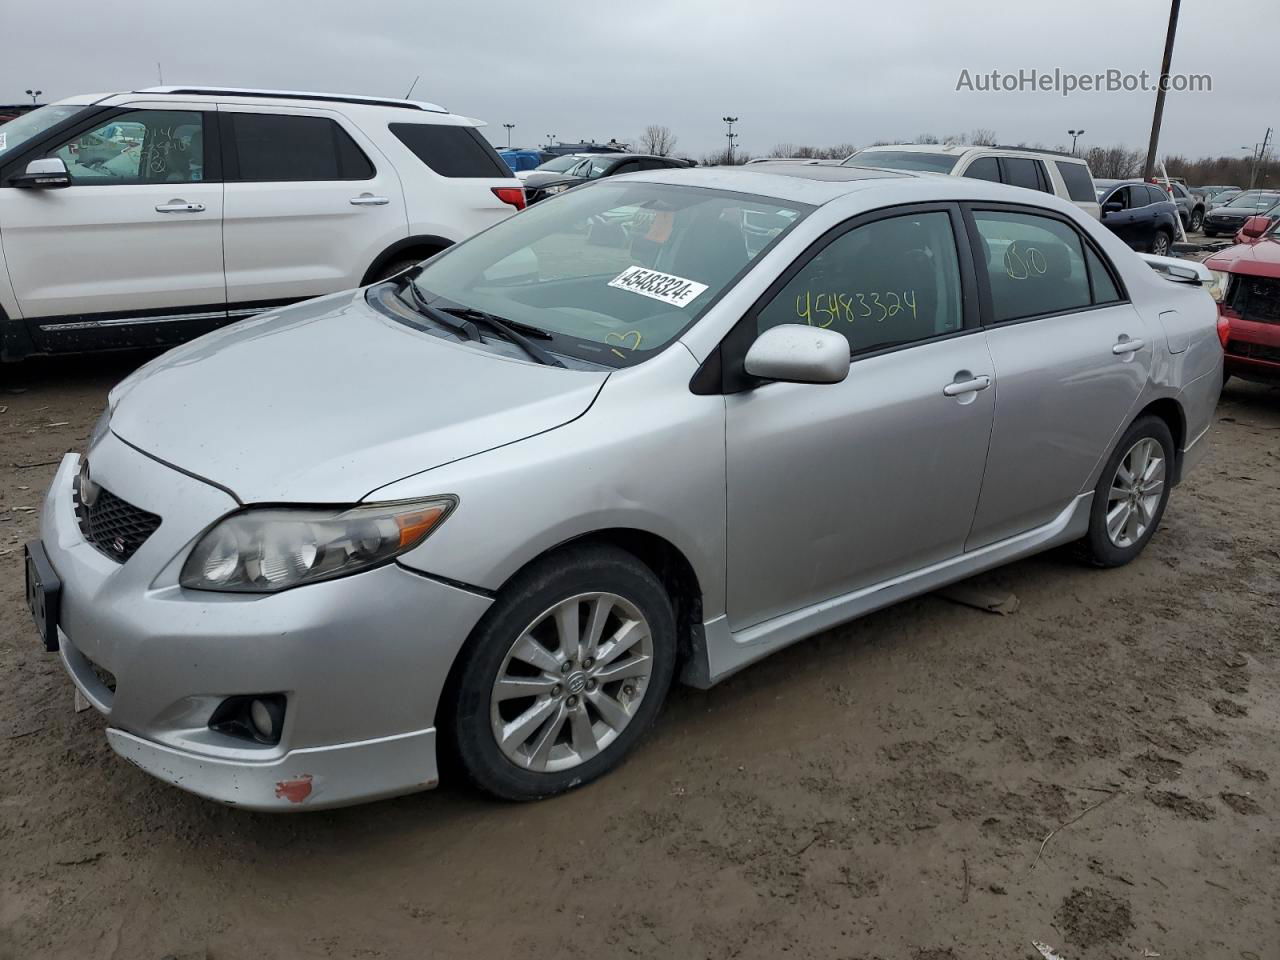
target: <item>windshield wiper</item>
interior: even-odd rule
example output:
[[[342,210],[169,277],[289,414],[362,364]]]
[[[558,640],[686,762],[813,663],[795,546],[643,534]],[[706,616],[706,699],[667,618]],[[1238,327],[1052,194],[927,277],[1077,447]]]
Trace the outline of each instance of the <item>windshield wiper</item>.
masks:
[[[411,302],[406,302],[412,309],[467,341],[481,341],[482,337],[476,325],[468,319],[461,320],[431,305],[416,285],[410,275],[401,287],[401,291],[409,290]]]
[[[507,320],[479,309],[467,307],[442,307],[440,311],[460,318],[474,326],[479,322],[521,348],[532,358],[543,364],[564,367],[564,363],[528,338],[551,339],[551,335],[540,328]]]

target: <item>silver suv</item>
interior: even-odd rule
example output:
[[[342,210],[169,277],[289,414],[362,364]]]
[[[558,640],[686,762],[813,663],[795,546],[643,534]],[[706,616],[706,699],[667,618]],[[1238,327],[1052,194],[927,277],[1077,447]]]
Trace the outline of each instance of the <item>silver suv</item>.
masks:
[[[44,504],[40,540],[28,545],[28,598],[45,646],[58,652],[80,695],[105,716],[111,746],[146,771],[193,792],[254,810],[333,806],[432,787],[445,750],[475,784],[500,797],[528,799],[564,792],[613,768],[655,720],[673,678],[703,688],[814,632],[1027,554],[1075,541],[1099,567],[1132,561],[1154,536],[1174,486],[1201,457],[1222,379],[1222,349],[1204,267],[1160,260],[1161,277],[1095,220],[1056,198],[977,181],[827,166],[761,164],[747,169],[680,170],[611,178],[559,195],[393,279],[246,320],[163,355],[117,386],[84,455],[67,454]]]

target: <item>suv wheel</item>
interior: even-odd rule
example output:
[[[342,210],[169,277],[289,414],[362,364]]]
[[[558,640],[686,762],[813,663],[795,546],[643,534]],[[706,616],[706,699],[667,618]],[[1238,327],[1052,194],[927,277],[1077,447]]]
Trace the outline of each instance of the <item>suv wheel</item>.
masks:
[[[450,751],[471,781],[488,793],[510,800],[532,800],[558,794],[597,778],[618,765],[656,718],[671,684],[676,659],[676,626],[669,596],[654,573],[631,554],[614,547],[592,546],[571,549],[532,567],[503,590],[462,653],[442,718]]]
[[[1163,230],[1157,230],[1151,242],[1151,246],[1150,253],[1161,256],[1167,256],[1170,249],[1170,238],[1168,233]]]
[[[1094,494],[1088,532],[1083,542],[1088,559],[1096,566],[1111,567],[1127,564],[1141,553],[1159,525],[1168,500],[1175,451],[1171,434],[1165,422],[1158,417],[1146,416],[1135,422],[1120,440],[1104,468]]]
[[[1189,232],[1196,232],[1200,230],[1203,224],[1204,211],[1198,208],[1192,211],[1188,228]]]

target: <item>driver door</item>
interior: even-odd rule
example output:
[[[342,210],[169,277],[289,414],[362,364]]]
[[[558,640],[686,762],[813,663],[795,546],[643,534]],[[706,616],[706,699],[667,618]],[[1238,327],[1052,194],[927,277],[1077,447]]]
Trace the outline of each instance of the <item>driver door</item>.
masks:
[[[167,317],[225,308],[222,239],[223,186],[216,174],[210,181],[210,149],[205,147],[212,117],[198,105],[169,103],[133,106],[82,128],[45,155],[62,159],[71,175],[72,186],[56,189],[0,188],[0,212],[5,256],[20,309],[27,321],[36,321],[38,340],[86,329],[85,325],[119,324],[142,317],[154,327],[161,342]]]
[[[852,362],[847,379],[837,384],[756,383],[727,397],[728,617],[733,632],[961,554],[978,501],[994,413],[994,373],[984,334],[977,326],[976,302],[964,231],[957,210],[945,204],[892,209],[861,218],[825,237],[781,279],[763,305],[747,316],[727,341],[748,344],[770,326],[801,323],[836,330],[848,338]]]

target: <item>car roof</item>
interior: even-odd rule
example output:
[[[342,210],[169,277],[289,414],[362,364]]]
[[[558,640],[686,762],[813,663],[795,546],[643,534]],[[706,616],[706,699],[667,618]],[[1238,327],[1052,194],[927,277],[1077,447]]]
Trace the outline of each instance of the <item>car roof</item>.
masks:
[[[230,97],[252,99],[309,101],[354,104],[365,106],[396,108],[442,114],[450,114],[450,110],[437,104],[424,101],[326,92],[211,86],[155,86],[124,92],[129,93],[165,96],[206,97],[215,100]]]
[[[1057,150],[1038,147],[980,144],[931,144],[906,143],[902,144],[879,144],[863,148],[857,152],[879,152],[883,151],[906,152],[920,152],[958,156],[973,151],[1008,153],[1025,153],[1049,156],[1066,161],[1085,163],[1084,158]]]

